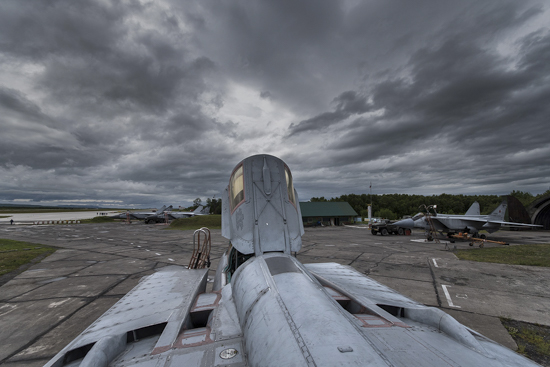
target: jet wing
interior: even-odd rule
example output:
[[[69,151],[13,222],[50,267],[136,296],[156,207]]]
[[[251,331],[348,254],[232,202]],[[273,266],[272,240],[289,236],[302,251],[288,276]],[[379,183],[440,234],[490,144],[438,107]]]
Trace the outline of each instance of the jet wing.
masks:
[[[484,223],[485,226],[498,226],[503,225],[512,226],[535,227],[542,227],[542,225],[536,225],[523,223],[511,222],[497,220],[493,220],[486,217],[485,218],[473,217],[463,217],[459,220],[471,226],[478,227],[480,223]],[[441,220],[436,217],[432,218],[438,220],[445,225],[445,220]]]
[[[351,298],[359,300],[362,304],[377,305],[385,305],[405,307],[425,307],[415,301],[408,298],[364,275],[351,267],[334,263],[313,263],[311,264],[304,264],[307,270],[311,272],[323,285],[327,285],[347,295]]]
[[[200,366],[205,355],[214,358],[215,352],[220,353],[223,349],[216,340],[222,339],[228,344],[240,345],[241,332],[236,315],[218,293],[204,293],[207,281],[208,269],[191,270],[176,266],[170,266],[142,279],[139,284],[54,357],[45,367],[68,366],[115,365],[164,366],[171,358],[173,363],[180,363],[186,366]],[[225,325],[214,332],[206,324],[214,322]],[[97,364],[97,360],[103,360],[105,364]],[[172,349],[174,353],[164,353]]]
[[[488,220],[487,223],[492,224],[496,224],[509,226],[513,226],[532,227],[543,227],[542,225],[538,225],[522,223],[511,222],[501,221],[492,220]]]
[[[351,267],[334,263],[303,264],[304,266],[330,293],[332,288],[337,293],[358,301],[372,316],[366,315],[371,318],[378,316],[386,320],[396,327],[387,328],[371,325],[361,328],[365,337],[382,350],[389,365],[413,365],[417,366],[440,365],[481,365],[479,354],[487,357],[482,365],[487,366],[494,364],[499,366],[510,365],[537,365],[521,357],[471,329],[461,324],[448,314],[437,308],[426,306],[408,298],[373,280]],[[441,356],[443,360],[430,360],[434,353]],[[427,326],[439,331],[435,335]],[[447,338],[454,339],[458,344],[451,343]],[[383,344],[377,344],[382,340]]]

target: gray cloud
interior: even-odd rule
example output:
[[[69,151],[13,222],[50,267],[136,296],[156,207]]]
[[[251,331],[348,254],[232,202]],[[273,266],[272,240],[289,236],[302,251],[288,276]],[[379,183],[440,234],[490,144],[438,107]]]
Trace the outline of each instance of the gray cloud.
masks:
[[[390,192],[423,192],[506,193],[513,190],[546,191],[550,179],[549,140],[545,131],[549,114],[550,37],[547,29],[549,11],[543,2],[487,1],[376,1],[363,2],[303,1],[225,2],[211,1],[163,1],[152,3],[132,0],[112,2],[90,1],[77,5],[67,0],[32,3],[10,0],[0,3],[0,201],[27,200],[42,202],[61,200],[109,200],[126,205],[187,204],[195,198],[220,194],[234,165],[247,156],[263,152],[280,156],[291,166],[301,199],[365,191],[365,181]]]
[[[289,127],[289,136],[295,135],[301,133],[311,131],[321,131],[348,118],[353,115],[366,113],[372,110],[372,105],[366,101],[366,97],[360,95],[354,91],[347,91],[342,93],[332,101],[336,106],[335,111],[331,112],[326,112],[309,119],[301,121],[297,124],[291,124]]]

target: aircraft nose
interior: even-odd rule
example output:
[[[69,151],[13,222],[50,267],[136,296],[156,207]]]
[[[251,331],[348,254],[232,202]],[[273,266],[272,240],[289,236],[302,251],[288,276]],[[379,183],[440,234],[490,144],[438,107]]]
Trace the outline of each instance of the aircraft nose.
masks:
[[[413,229],[414,227],[414,221],[410,218],[406,219],[404,219],[394,223],[393,225],[405,228]]]

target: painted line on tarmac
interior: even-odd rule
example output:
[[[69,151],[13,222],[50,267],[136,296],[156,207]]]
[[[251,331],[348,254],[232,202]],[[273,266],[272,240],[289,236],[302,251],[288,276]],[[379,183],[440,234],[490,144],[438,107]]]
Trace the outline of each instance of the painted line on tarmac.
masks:
[[[432,261],[435,267],[438,268],[439,267],[436,261],[436,258],[432,258]]]
[[[445,294],[447,301],[450,307],[458,308],[462,308],[460,306],[454,305],[452,301],[448,289],[447,291],[447,287],[451,287],[446,285],[441,285]]]
[[[422,243],[437,244],[437,242],[433,241],[429,241],[426,239],[412,239],[409,241],[413,242]],[[439,244],[447,244],[451,243],[451,242],[443,240],[440,240]]]

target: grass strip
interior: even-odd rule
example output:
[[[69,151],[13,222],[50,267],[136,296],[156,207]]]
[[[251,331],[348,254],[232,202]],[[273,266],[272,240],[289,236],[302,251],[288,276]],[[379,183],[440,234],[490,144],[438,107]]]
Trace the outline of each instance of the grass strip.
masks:
[[[209,229],[221,229],[221,215],[212,214],[212,215],[193,216],[193,217],[177,219],[171,222],[169,229],[184,230],[194,230],[199,229],[202,227],[206,227]]]
[[[523,245],[504,247],[485,248],[462,250],[455,251],[456,256],[463,260],[516,265],[526,265],[533,266],[550,267],[550,244],[531,244],[527,245]]]
[[[4,239],[0,239],[0,276],[11,272],[41,255],[48,255],[56,251],[56,249],[48,246],[26,242]]]
[[[517,352],[526,356],[540,364],[548,366],[550,362],[550,327],[538,324],[534,324],[512,320],[511,319],[502,317],[501,321],[503,325],[507,330],[517,344],[518,348]]]

